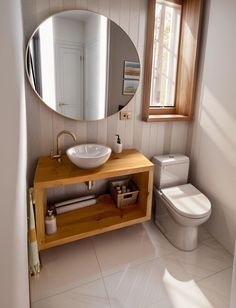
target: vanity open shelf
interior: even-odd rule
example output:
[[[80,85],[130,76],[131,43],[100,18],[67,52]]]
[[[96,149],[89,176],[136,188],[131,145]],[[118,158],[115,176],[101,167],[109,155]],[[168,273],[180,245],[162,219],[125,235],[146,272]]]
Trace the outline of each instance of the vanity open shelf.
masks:
[[[68,158],[64,155],[60,163],[48,157],[40,157],[37,165],[34,182],[35,207],[37,236],[39,250],[41,250],[56,246],[105,232],[128,226],[134,224],[143,222],[150,219],[151,213],[152,192],[153,178],[153,165],[148,159],[136,150],[125,150],[120,154],[112,154],[109,160],[101,167],[91,170],[80,169],[70,162]],[[53,188],[62,185],[68,185],[120,176],[128,175],[135,182],[139,189],[139,196],[136,204],[134,204],[125,209],[118,209],[109,194],[102,195],[98,197],[97,204],[62,214],[57,216],[57,233],[52,235],[45,235],[45,229],[44,220],[47,208],[47,189]]]

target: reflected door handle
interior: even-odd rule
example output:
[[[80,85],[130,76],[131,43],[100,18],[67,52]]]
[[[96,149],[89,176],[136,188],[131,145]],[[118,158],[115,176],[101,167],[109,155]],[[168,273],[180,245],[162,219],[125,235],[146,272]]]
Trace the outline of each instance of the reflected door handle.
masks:
[[[70,105],[62,102],[59,102],[58,106],[59,104],[59,107],[61,107],[63,106]]]

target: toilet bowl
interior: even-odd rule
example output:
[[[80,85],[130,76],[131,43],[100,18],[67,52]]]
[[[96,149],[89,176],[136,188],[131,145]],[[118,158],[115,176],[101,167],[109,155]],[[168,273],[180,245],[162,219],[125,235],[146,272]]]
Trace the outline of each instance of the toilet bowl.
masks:
[[[156,205],[155,218],[155,222],[158,227],[171,243],[177,248],[182,250],[189,251],[193,250],[197,247],[198,239],[198,226],[202,224],[208,220],[211,214],[211,205],[209,200],[200,192],[196,188],[190,184],[183,185],[174,187],[174,189],[180,191],[182,196],[178,201],[182,200],[184,202],[185,208],[180,211],[178,207],[178,202],[170,201],[163,192],[158,190],[154,186],[154,201]],[[191,196],[186,195],[183,191],[186,187],[192,189],[196,194]],[[198,209],[198,201],[195,199],[201,199],[200,204],[202,205]],[[193,212],[189,211],[194,205],[196,206]]]
[[[193,250],[197,247],[198,239],[198,226],[202,224],[208,220],[211,214],[211,203],[207,197],[191,184],[186,184],[188,174],[189,160],[186,156],[180,155],[171,155],[167,156],[156,156],[151,160],[155,163],[154,180],[154,195],[155,217],[155,223],[166,237],[176,248],[187,251]],[[173,181],[175,185],[170,185]]]

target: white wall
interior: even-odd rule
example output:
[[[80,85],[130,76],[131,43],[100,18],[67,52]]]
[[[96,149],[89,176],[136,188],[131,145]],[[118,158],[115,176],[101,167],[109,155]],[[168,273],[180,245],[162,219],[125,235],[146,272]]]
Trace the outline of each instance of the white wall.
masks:
[[[236,20],[235,16],[236,8],[236,4],[235,0],[213,0],[206,3],[208,3],[204,33],[205,38],[201,61],[201,67],[198,90],[197,106],[193,126],[193,130],[189,137],[189,144],[191,148],[191,181],[211,199],[213,212],[210,219],[206,225],[209,230],[229,251],[233,253],[236,233],[236,199],[235,195],[236,183],[236,139],[235,135],[236,129],[236,39],[235,40]]]
[[[91,16],[88,16],[86,21],[84,22],[85,26],[84,64],[84,117],[89,120],[95,119],[99,116],[104,118],[105,110],[105,98],[106,82],[105,77],[106,73],[106,65],[105,56],[101,64],[101,47],[104,42],[102,36],[105,34],[101,32],[102,28],[102,17],[95,14]]]
[[[89,15],[85,21],[84,22],[85,29],[84,38],[85,44],[89,44],[94,43],[99,40],[100,40],[100,35],[101,19],[99,15]]]
[[[70,17],[66,18],[60,17],[58,16],[53,19],[54,40],[55,38],[56,42],[58,40],[64,42],[68,42],[84,44],[84,24],[78,20],[70,19]]]
[[[235,244],[234,259],[233,268],[232,279],[231,296],[231,303],[230,308],[235,308],[236,306],[236,246]]]
[[[156,153],[180,152],[185,153],[187,140],[188,123],[183,122],[175,123],[146,123],[141,121],[142,91],[143,93],[143,70],[142,70],[141,85],[137,93],[126,108],[132,112],[132,120],[119,121],[118,113],[104,120],[89,122],[75,121],[66,119],[53,112],[41,103],[30,88],[27,81],[26,89],[29,141],[29,159],[31,164],[30,175],[32,180],[36,161],[39,155],[49,155],[51,149],[55,144],[57,133],[65,128],[73,131],[77,133],[79,143],[88,142],[96,142],[104,144],[112,145],[116,133],[120,134],[126,148],[137,148],[149,157]],[[142,69],[144,65],[144,55],[146,36],[147,0],[73,0],[38,0],[32,1],[26,0],[22,0],[23,6],[24,27],[26,39],[28,39],[35,27],[45,18],[54,13],[67,9],[73,9],[77,8],[86,9],[97,12],[109,17],[115,22],[119,24],[129,35],[137,48],[141,62]],[[71,145],[71,139],[65,138],[66,146]]]
[[[0,84],[1,102],[0,121],[1,143],[0,169],[1,177],[0,194],[1,198],[0,205],[0,241],[1,245],[0,270],[0,307],[9,308],[25,308],[29,307],[28,273],[27,254],[27,233],[26,198],[26,126],[25,107],[24,84],[23,47],[23,39],[20,0],[6,0],[0,2],[0,18],[1,22],[0,33],[1,40],[0,57]]]

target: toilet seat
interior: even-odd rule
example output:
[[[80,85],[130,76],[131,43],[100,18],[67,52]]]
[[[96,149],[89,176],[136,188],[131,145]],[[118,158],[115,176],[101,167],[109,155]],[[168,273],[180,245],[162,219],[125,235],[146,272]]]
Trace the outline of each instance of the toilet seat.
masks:
[[[165,188],[161,190],[163,197],[174,210],[182,216],[195,219],[202,218],[209,215],[211,211],[211,204],[207,197],[191,184],[182,185],[173,187]]]

